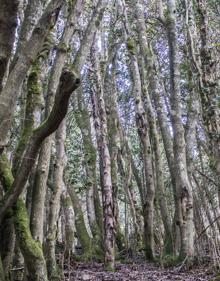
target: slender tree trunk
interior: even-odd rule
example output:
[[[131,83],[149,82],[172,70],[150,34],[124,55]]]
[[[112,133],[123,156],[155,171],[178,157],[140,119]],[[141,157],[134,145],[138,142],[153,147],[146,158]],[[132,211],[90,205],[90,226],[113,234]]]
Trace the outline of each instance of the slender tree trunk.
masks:
[[[82,209],[79,198],[78,197],[75,190],[74,191],[74,187],[67,184],[68,193],[69,193],[72,203],[74,211],[75,217],[75,225],[76,229],[77,237],[80,243],[84,253],[85,257],[90,258],[93,254],[93,245],[91,237],[89,235],[86,227]]]
[[[59,217],[60,205],[60,199],[62,191],[63,185],[63,172],[65,168],[67,159],[66,160],[65,147],[64,145],[66,137],[66,123],[65,118],[61,123],[56,133],[56,157],[54,173],[54,184],[53,188],[52,197],[50,201],[50,208],[49,213],[48,230],[46,240],[46,257],[48,273],[48,276],[50,280],[58,281],[60,278],[57,265],[55,253],[56,238],[57,228],[57,222]]]
[[[94,46],[91,50],[91,59],[93,63],[95,72],[95,84],[96,94],[93,90],[91,95],[93,110],[94,124],[96,132],[96,136],[99,153],[101,177],[102,191],[103,212],[104,220],[104,239],[105,261],[106,268],[109,270],[114,270],[115,264],[115,226],[114,211],[113,192],[112,188],[111,167],[111,162],[108,143],[107,138],[108,135],[107,130],[107,119],[104,99],[103,94],[103,85],[101,75],[96,56],[97,55]]]
[[[201,100],[203,123],[205,128],[209,143],[208,144],[211,166],[216,174],[216,180],[218,187],[219,203],[220,205],[220,136],[220,113],[218,101],[219,93],[220,86],[218,72],[219,74],[220,66],[219,60],[215,60],[215,53],[216,51],[214,45],[210,45],[209,38],[209,17],[207,14],[207,6],[206,1],[202,0],[197,0],[195,5],[198,13],[198,26],[201,46],[199,52],[200,50],[201,69],[199,69],[201,74],[201,81],[200,79],[201,86],[199,90]]]
[[[70,258],[74,252],[75,236],[74,234],[75,230],[74,224],[75,220],[75,217],[72,205],[72,201],[66,189],[62,194],[61,196],[61,200],[63,211],[64,209],[65,223],[65,256],[66,258]]]
[[[99,195],[97,183],[96,172],[96,149],[94,146],[92,139],[91,130],[90,117],[84,99],[81,89],[77,93],[77,100],[78,110],[75,115],[76,121],[81,131],[82,136],[83,140],[84,150],[84,157],[86,165],[86,170],[87,180],[86,184],[87,200],[87,209],[89,222],[90,226],[93,236],[98,238],[99,244],[102,239],[102,233],[103,223],[102,219],[103,217]]]
[[[186,257],[192,257],[194,254],[194,248],[193,239],[192,235],[188,235],[194,231],[193,216],[193,208],[192,187],[188,178],[187,170],[186,157],[186,147],[184,135],[184,130],[181,117],[180,83],[180,79],[178,58],[178,54],[175,11],[176,13],[175,0],[167,0],[168,8],[167,31],[168,38],[169,50],[170,76],[171,107],[171,120],[174,133],[174,161],[176,165],[177,182],[176,180],[177,188],[178,212],[179,227],[180,225],[181,240],[180,259],[184,259]]]

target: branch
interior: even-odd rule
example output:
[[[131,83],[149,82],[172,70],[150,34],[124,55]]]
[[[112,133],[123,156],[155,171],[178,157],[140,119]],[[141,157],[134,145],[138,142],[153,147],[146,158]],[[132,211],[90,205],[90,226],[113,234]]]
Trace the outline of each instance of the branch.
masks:
[[[220,217],[220,215],[216,217],[208,226],[203,229],[196,239],[196,241],[199,240],[200,237],[205,233],[207,229],[213,225]]]
[[[205,177],[205,178],[216,186],[218,186],[216,183],[216,182],[206,175],[201,171],[197,169],[194,170],[199,173],[201,176]]]
[[[12,207],[22,192],[24,188],[31,170],[35,162],[39,148],[44,139],[54,132],[59,126],[61,122],[64,118],[66,114],[68,109],[69,99],[73,91],[79,86],[80,80],[73,71],[66,68],[64,68],[61,75],[59,85],[56,94],[53,108],[48,118],[37,128],[33,131],[32,135],[29,140],[26,151],[22,160],[21,159],[21,164],[15,176],[12,186],[0,202],[0,222],[1,222],[8,208]]]

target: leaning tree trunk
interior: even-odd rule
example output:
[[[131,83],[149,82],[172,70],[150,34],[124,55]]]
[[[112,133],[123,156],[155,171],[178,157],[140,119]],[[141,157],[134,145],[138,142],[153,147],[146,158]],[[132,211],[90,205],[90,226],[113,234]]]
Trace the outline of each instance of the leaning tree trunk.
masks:
[[[0,214],[0,221],[2,220],[8,208],[12,207],[22,192],[24,188],[31,169],[33,166],[40,146],[44,139],[54,132],[58,127],[61,122],[65,116],[67,111],[69,100],[71,94],[79,85],[80,80],[73,71],[68,69],[69,68],[64,68],[61,76],[59,86],[56,93],[53,109],[47,119],[37,128],[33,132],[27,145],[25,153],[20,165],[15,175],[15,181],[14,181],[11,189],[6,193],[1,201]]]

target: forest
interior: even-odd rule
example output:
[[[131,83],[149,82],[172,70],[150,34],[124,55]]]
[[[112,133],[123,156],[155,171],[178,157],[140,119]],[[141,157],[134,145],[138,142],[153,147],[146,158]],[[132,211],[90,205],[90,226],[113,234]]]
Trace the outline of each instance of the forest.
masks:
[[[220,281],[220,0],[0,0],[0,281],[175,281]]]

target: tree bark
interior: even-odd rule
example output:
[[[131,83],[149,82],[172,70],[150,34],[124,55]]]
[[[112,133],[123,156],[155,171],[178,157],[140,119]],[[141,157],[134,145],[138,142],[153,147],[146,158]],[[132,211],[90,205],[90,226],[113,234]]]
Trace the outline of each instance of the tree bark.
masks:
[[[103,217],[104,215],[104,241],[105,261],[105,265],[107,270],[114,270],[115,264],[115,229],[114,208],[112,188],[111,167],[111,162],[108,143],[107,138],[107,119],[104,99],[103,92],[103,84],[96,54],[95,47],[91,48],[91,61],[93,62],[95,73],[95,88],[96,94],[93,89],[91,92],[91,97],[93,109],[94,125],[96,132],[96,136],[99,153],[100,167],[100,173],[102,189]]]
[[[192,235],[188,235],[194,231],[193,216],[193,208],[192,187],[188,178],[187,170],[186,157],[186,147],[184,135],[184,130],[181,117],[182,117],[181,107],[180,84],[180,78],[178,56],[178,48],[176,28],[176,13],[175,0],[168,0],[167,3],[168,9],[167,28],[167,32],[169,48],[170,79],[171,105],[171,119],[174,135],[174,159],[176,166],[177,182],[176,180],[177,188],[178,212],[178,223],[180,227],[181,239],[181,246],[179,255],[180,259],[184,259],[186,257],[192,257],[194,254],[194,245]]]
[[[60,280],[60,277],[55,254],[56,237],[57,229],[57,221],[59,216],[60,206],[60,199],[63,186],[63,174],[67,161],[65,151],[65,145],[64,145],[66,137],[66,123],[65,118],[58,127],[56,134],[56,157],[54,173],[54,185],[52,195],[50,202],[49,218],[48,225],[48,230],[46,240],[46,257],[48,273],[49,280],[53,281]]]

